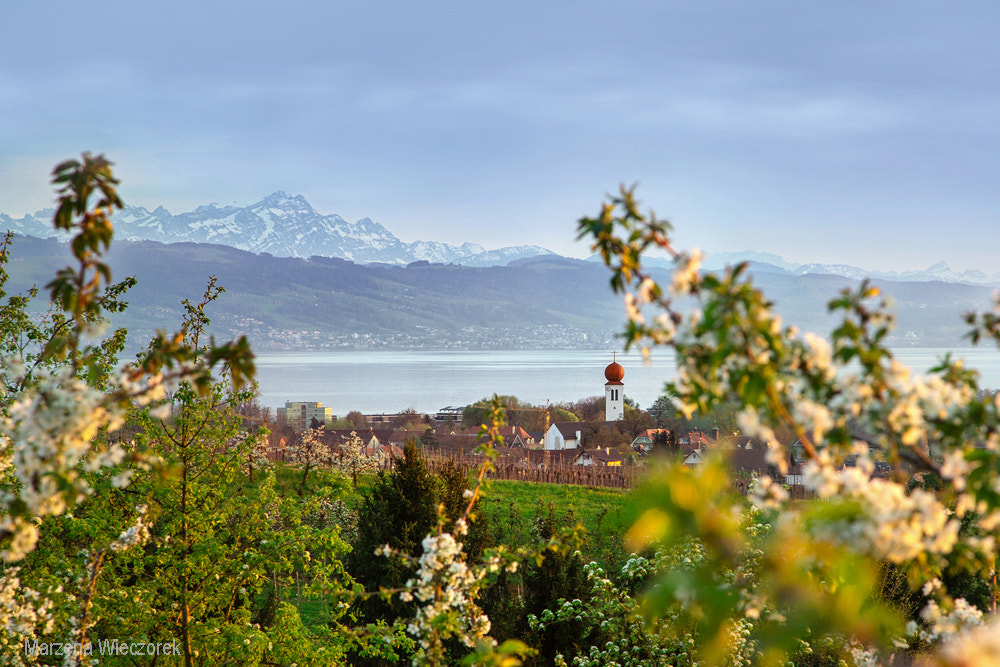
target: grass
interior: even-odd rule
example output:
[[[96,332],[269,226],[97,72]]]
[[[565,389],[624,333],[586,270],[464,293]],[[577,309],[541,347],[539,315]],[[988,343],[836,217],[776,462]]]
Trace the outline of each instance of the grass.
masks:
[[[617,490],[595,487],[496,480],[492,482],[484,494],[483,514],[495,521],[518,516],[520,529],[530,531],[532,517],[539,509],[547,511],[550,507],[559,515],[572,515],[591,534],[624,532],[631,523],[633,498],[631,493]]]
[[[593,560],[610,569],[620,567],[629,556],[623,544],[624,535],[637,516],[636,499],[634,493],[596,487],[509,481],[492,481],[485,491],[480,511],[483,520],[487,520],[499,541],[510,547],[528,546],[537,542],[534,525],[541,520],[551,520],[557,529],[581,526],[584,530],[579,548],[585,560]]]

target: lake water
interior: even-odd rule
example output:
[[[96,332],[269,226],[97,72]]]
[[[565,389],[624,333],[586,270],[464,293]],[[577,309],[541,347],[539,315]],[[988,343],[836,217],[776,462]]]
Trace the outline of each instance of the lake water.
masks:
[[[410,408],[430,414],[446,406],[463,406],[493,394],[509,394],[534,404],[569,402],[595,395],[604,395],[604,367],[613,360],[610,351],[531,350],[527,351],[352,351],[261,354],[256,360],[262,405],[280,407],[287,401],[317,401],[332,408],[335,415],[342,416],[352,409],[367,413],[393,413]],[[617,358],[625,370],[624,393],[646,409],[661,393],[665,382],[674,377],[676,365],[672,352],[654,351],[651,365],[644,365],[640,353],[618,354]],[[1000,353],[994,347],[960,349],[955,354],[981,373],[981,386],[1000,388]],[[896,358],[920,373],[934,366],[947,350],[928,348],[908,348],[895,351]]]

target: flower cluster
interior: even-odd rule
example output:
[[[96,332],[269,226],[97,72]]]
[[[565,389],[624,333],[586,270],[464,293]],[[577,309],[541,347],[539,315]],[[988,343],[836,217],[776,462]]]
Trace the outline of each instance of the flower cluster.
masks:
[[[979,624],[951,637],[945,641],[937,652],[922,663],[928,667],[951,667],[986,666],[1000,664],[1000,618],[994,617],[987,623]]]
[[[9,634],[0,633],[0,641],[7,637],[30,637],[51,632],[55,622],[53,615],[54,604],[51,599],[35,590],[22,586],[19,576],[20,568],[11,566],[0,579],[0,628],[7,630]]]
[[[135,546],[145,543],[150,538],[149,527],[145,522],[145,519],[148,507],[144,505],[135,507],[138,514],[135,524],[124,531],[108,547],[113,551],[123,551]]]
[[[823,496],[860,502],[864,510],[851,521],[828,523],[817,529],[817,536],[868,551],[877,557],[900,563],[922,557],[927,559],[951,553],[959,539],[960,519],[933,493],[916,488],[909,492],[900,484],[874,477],[874,462],[869,458],[867,445],[862,445],[856,456],[856,465],[838,471],[832,466],[827,451],[820,452],[818,458],[805,464],[805,483]],[[979,547],[992,547],[992,541],[979,541]]]
[[[622,667],[641,667],[648,664],[688,666],[694,665],[694,636],[689,633],[681,637],[671,637],[666,631],[662,619],[650,627],[642,615],[639,600],[624,587],[618,586],[596,562],[584,564],[584,571],[591,588],[585,599],[558,600],[553,608],[543,610],[540,615],[529,614],[528,620],[529,627],[535,630],[562,623],[573,622],[581,629],[576,640],[586,647],[569,661],[562,655],[556,656],[556,663],[574,667],[602,667],[607,664]],[[671,561],[661,555],[652,561],[638,556],[629,559],[619,574],[622,581],[631,582],[645,578]],[[743,652],[741,648],[745,635],[741,628],[733,637],[728,665],[749,665],[740,657]],[[690,556],[698,557],[693,553],[686,557],[690,563]]]
[[[234,450],[242,450],[246,452],[246,457],[243,462],[242,469],[245,474],[249,475],[252,481],[254,471],[268,469],[271,464],[267,449],[268,441],[265,433],[241,430],[230,439],[227,445],[227,449]]]
[[[113,445],[101,451],[93,451],[90,444],[101,428],[116,429],[122,422],[121,412],[106,403],[105,395],[75,377],[68,366],[54,369],[43,368],[35,371],[32,383],[14,397],[0,421],[0,460],[7,461],[17,481],[16,490],[0,492],[0,533],[10,534],[10,542],[0,553],[6,562],[18,561],[35,548],[38,535],[34,518],[60,514],[91,490],[80,470],[90,471],[119,464],[125,453],[120,447]],[[26,371],[22,359],[12,358],[2,362],[0,369],[7,382],[22,383]]]
[[[491,626],[490,621],[474,601],[477,592],[484,585],[486,573],[497,570],[500,561],[489,562],[479,568],[470,568],[465,561],[462,544],[450,533],[442,532],[437,535],[427,536],[423,541],[423,554],[416,560],[417,570],[416,576],[408,580],[399,596],[405,602],[416,600],[420,603],[413,618],[408,622],[407,631],[418,640],[420,648],[412,659],[415,666],[426,664],[428,660],[438,663],[444,656],[443,641],[454,636],[470,648],[481,643],[496,645],[488,635]],[[375,555],[405,557],[386,546],[377,551]]]

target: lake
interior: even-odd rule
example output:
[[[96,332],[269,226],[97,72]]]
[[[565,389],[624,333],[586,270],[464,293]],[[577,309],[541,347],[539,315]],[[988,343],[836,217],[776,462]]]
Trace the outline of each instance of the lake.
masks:
[[[463,406],[494,394],[509,394],[534,404],[569,402],[595,395],[604,395],[604,369],[612,360],[611,351],[524,350],[520,351],[346,351],[261,354],[256,360],[262,405],[279,408],[287,401],[317,401],[332,408],[335,415],[342,416],[352,409],[367,413],[393,413],[410,408],[430,414],[446,406]],[[646,409],[661,393],[665,382],[674,377],[676,367],[673,352],[653,351],[651,365],[644,365],[640,353],[618,354],[616,359],[625,368],[624,393]],[[961,349],[955,354],[982,374],[982,387],[1000,387],[1000,353],[993,347]],[[935,365],[946,350],[931,348],[907,348],[894,351],[899,361],[922,373]]]

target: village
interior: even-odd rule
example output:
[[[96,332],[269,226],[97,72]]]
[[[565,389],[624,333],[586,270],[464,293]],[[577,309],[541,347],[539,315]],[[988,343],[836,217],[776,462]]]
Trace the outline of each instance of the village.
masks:
[[[494,447],[497,455],[492,476],[499,479],[632,488],[652,463],[665,460],[678,461],[689,467],[697,467],[713,455],[720,455],[730,468],[734,489],[746,494],[754,477],[766,475],[787,486],[793,495],[802,485],[801,464],[806,460],[801,447],[792,446],[785,474],[767,460],[767,443],[736,433],[720,433],[719,428],[668,428],[648,425],[655,420],[628,404],[625,395],[624,368],[614,360],[605,368],[602,420],[560,421],[558,410],[521,408],[510,412],[516,417],[535,412],[528,424],[512,423],[498,429],[503,442]],[[406,442],[413,443],[432,467],[453,464],[472,471],[482,463],[481,447],[488,438],[482,435],[478,418],[468,422],[471,406],[445,406],[433,414],[352,414],[342,421],[320,402],[288,402],[278,409],[267,452],[268,459],[294,463],[297,444],[307,430],[333,458],[350,446],[360,447],[359,454],[379,469],[391,469],[393,460],[402,457]],[[529,428],[538,424],[538,417],[544,417],[542,429]],[[337,428],[349,420],[350,428]]]

